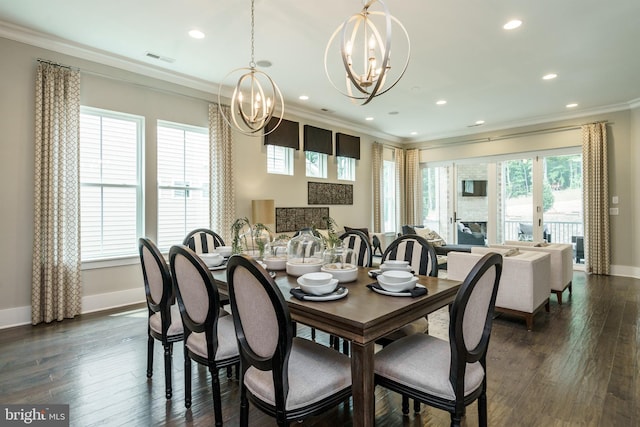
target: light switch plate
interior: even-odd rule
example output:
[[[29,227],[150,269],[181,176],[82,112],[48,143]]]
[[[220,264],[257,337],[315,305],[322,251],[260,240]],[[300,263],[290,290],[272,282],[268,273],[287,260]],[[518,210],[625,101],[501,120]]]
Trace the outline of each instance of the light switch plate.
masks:
[[[619,203],[619,199],[618,196],[613,196],[612,199],[612,204],[617,204]]]
[[[609,211],[610,211],[610,215],[618,215],[619,213],[619,208],[610,208]]]

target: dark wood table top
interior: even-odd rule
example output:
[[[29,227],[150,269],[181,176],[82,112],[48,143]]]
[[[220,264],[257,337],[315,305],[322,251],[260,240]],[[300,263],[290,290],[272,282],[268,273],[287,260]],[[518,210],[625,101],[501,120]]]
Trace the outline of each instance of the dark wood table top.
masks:
[[[298,286],[297,277],[288,275],[283,271],[278,271],[275,280],[288,303],[293,319],[360,344],[369,343],[417,319],[450,303],[455,297],[461,282],[434,277],[419,276],[418,283],[429,289],[427,295],[414,298],[382,295],[371,290],[365,286],[376,281],[367,275],[370,268],[360,268],[357,279],[353,282],[340,284],[350,291],[345,298],[332,301],[301,301],[292,296],[289,291]],[[226,270],[212,271],[221,293],[227,293]]]

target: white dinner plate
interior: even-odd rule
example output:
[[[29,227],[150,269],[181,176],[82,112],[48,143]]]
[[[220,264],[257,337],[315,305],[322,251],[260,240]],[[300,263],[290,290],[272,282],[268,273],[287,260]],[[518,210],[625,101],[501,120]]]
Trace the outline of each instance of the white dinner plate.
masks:
[[[371,287],[372,290],[377,293],[390,296],[401,297],[410,297],[412,296],[410,292],[393,292],[387,291],[383,289],[379,289],[374,287]],[[420,284],[416,284],[416,287],[424,288],[424,286]]]
[[[210,271],[214,271],[226,269],[227,265],[225,261],[223,264],[213,267],[209,267],[209,269]]]
[[[348,288],[340,286],[333,292],[329,294],[323,295],[315,295],[305,294],[304,301],[328,301],[337,300],[346,297],[348,293]],[[301,289],[299,286],[294,289]]]

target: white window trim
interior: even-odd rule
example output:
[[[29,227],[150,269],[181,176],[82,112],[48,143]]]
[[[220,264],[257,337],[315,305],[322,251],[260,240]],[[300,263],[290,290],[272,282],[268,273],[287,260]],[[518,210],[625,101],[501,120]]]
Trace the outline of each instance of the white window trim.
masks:
[[[327,179],[327,173],[328,155],[325,153],[321,153],[309,151],[305,151],[305,175],[306,177],[322,179]],[[310,163],[307,157],[307,153],[313,153],[319,156],[318,159],[318,164],[321,174],[319,175],[314,175],[308,174],[308,167]]]
[[[339,164],[341,158],[342,159],[347,159],[351,165],[352,166],[348,169],[351,169],[353,176],[353,178],[348,178],[340,177],[339,174],[339,170],[338,166],[336,171],[337,177],[338,180],[351,182],[355,182],[356,180],[356,159],[350,157],[338,156],[336,158],[336,163]]]
[[[98,115],[102,117],[107,117],[120,119],[126,118],[138,123],[136,137],[138,141],[137,148],[137,172],[136,177],[137,181],[136,202],[138,207],[136,211],[136,234],[138,238],[144,235],[144,221],[145,207],[144,202],[145,198],[144,189],[144,169],[145,123],[145,117],[126,113],[86,106],[81,106],[80,110],[80,114]],[[139,255],[131,253],[118,256],[112,256],[82,260],[81,258],[81,270],[87,270],[92,269],[135,264],[139,262]],[[104,186],[102,183],[97,185]],[[89,184],[90,187],[95,184]]]
[[[266,160],[267,166],[267,173],[270,174],[281,175],[294,176],[294,149],[289,147],[284,147],[271,145],[267,145],[267,153]],[[284,163],[285,161],[286,171],[271,171],[269,163],[270,159],[269,150],[282,149],[285,155]]]

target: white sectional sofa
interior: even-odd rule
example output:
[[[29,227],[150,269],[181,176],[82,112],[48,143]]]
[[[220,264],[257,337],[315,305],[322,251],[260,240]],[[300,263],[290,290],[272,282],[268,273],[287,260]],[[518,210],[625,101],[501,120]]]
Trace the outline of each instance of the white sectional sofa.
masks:
[[[503,256],[503,268],[496,301],[496,311],[525,318],[528,331],[533,329],[533,318],[543,307],[549,312],[550,280],[550,257],[548,253],[529,251],[523,251],[511,256]],[[473,253],[453,252],[448,253],[448,278],[454,280],[463,280],[484,253],[495,252],[505,254],[507,250],[496,248],[485,248],[479,247],[472,249]]]
[[[573,249],[571,244],[550,243],[540,247],[541,243],[517,241],[505,241],[504,245],[490,245],[490,247],[506,249],[514,247],[519,248],[520,251],[532,251],[549,253],[551,266],[550,279],[551,292],[555,293],[557,298],[558,304],[562,305],[562,297],[564,290],[568,288],[570,296],[572,292],[573,264]]]

